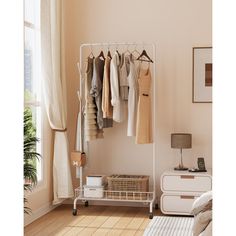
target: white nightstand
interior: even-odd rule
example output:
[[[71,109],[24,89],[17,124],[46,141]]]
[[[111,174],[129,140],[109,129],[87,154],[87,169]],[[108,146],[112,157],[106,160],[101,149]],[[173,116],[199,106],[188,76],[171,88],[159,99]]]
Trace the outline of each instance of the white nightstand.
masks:
[[[203,193],[212,189],[212,179],[211,172],[199,172],[177,171],[167,171],[162,174],[161,179],[161,189],[163,193],[161,197],[161,211],[165,214],[188,215],[190,215],[190,213],[194,200]]]

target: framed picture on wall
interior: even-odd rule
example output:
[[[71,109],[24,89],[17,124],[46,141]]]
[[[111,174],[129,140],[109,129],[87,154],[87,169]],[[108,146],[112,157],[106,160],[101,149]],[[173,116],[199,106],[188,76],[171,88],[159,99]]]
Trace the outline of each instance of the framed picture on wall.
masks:
[[[212,47],[193,47],[193,77],[192,102],[195,103],[211,103],[212,101],[212,87],[213,83],[212,66]]]

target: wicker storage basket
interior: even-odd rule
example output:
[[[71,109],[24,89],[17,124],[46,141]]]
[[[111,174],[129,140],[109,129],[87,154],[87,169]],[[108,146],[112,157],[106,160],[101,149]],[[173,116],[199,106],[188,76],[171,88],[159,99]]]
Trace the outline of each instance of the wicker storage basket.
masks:
[[[133,199],[137,200],[138,199],[143,200],[147,198],[147,194],[137,192],[148,192],[149,190],[149,176],[133,175],[112,175],[107,177],[108,185],[108,190],[113,191],[126,191],[129,193],[121,192],[123,193],[115,192],[109,192],[108,197],[111,198],[117,199],[118,198],[123,199],[127,198],[128,199]]]

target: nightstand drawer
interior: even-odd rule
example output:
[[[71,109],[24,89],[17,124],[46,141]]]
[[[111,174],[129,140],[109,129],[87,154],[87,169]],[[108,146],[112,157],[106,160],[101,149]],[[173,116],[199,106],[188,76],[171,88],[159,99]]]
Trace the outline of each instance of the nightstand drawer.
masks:
[[[198,175],[189,175],[185,174],[181,175],[177,175],[166,175],[162,176],[161,186],[161,190],[164,192],[170,191],[173,192],[200,192],[204,192],[208,191],[212,189],[212,181],[210,176]]]
[[[179,194],[174,195],[170,194],[163,194],[161,197],[161,211],[165,214],[173,214],[190,215],[191,209],[192,209],[192,205],[194,201],[199,195],[189,195],[185,194],[177,195]]]

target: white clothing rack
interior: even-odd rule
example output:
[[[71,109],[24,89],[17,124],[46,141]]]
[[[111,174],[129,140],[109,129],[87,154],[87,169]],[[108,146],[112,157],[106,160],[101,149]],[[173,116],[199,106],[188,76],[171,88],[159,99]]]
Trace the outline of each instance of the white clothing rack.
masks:
[[[152,112],[153,116],[153,129],[152,158],[152,166],[153,188],[153,192],[139,192],[142,194],[146,194],[147,198],[145,200],[132,198],[123,198],[124,195],[129,196],[133,192],[117,191],[110,191],[110,193],[116,192],[119,198],[113,199],[106,197],[109,191],[104,191],[104,198],[88,198],[84,197],[83,193],[83,167],[79,167],[80,169],[80,187],[75,190],[75,197],[73,207],[73,215],[77,215],[77,209],[76,205],[78,200],[85,202],[85,206],[88,206],[88,200],[105,201],[115,201],[136,202],[140,202],[145,204],[149,203],[150,210],[149,214],[149,218],[152,219],[153,217],[153,207],[157,208],[156,197],[156,184],[155,165],[156,149],[155,151],[156,137],[155,131],[156,129],[156,95],[155,91],[156,85],[156,48],[155,44],[151,43],[118,43],[114,42],[112,43],[87,43],[81,44],[80,49],[80,63],[78,63],[80,74],[80,91],[79,95],[80,105],[80,147],[83,148],[82,139],[82,127],[81,123],[82,119],[83,94],[83,90],[82,81],[84,77],[83,72],[83,49],[89,46],[92,52],[92,47],[108,47],[109,50],[111,46],[112,47],[116,47],[117,50],[119,46],[131,46],[140,47],[140,46],[144,49],[145,45],[146,46],[152,47],[153,72],[152,87],[152,92],[153,96],[152,102],[153,108]],[[133,194],[135,194],[138,192],[134,192]],[[80,150],[83,151],[85,150]]]

